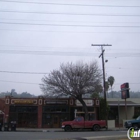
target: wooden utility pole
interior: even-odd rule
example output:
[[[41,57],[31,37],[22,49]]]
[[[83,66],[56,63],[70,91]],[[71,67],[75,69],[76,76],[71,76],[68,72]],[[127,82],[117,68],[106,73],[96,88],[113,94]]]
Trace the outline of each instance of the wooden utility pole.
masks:
[[[106,93],[105,86],[106,88],[105,81],[105,68],[104,55],[105,49],[102,47],[107,46],[113,46],[109,44],[93,44],[90,46],[100,46],[101,48],[101,55],[100,53],[99,58],[102,57],[102,62],[103,76],[103,88],[104,96],[105,104],[107,102],[106,97]],[[108,129],[107,116],[107,109],[105,105],[105,109],[106,115],[105,113],[106,119],[106,123]]]

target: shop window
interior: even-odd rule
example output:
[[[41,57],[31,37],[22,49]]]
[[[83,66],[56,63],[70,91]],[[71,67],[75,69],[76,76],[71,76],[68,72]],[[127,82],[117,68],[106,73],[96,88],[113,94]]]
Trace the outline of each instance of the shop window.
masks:
[[[10,106],[10,112],[17,112],[26,113],[24,112],[29,113],[37,113],[38,109],[37,111],[37,107],[33,106],[32,107],[26,106]]]
[[[49,114],[43,114],[42,122],[43,124],[44,126],[44,124],[50,126],[52,125],[52,116]]]
[[[10,112],[16,112],[16,107],[14,106],[10,106]]]
[[[66,108],[62,108],[62,112],[67,112],[67,109]]]
[[[89,107],[88,110],[90,112],[94,112],[94,107]]]
[[[61,108],[56,108],[56,112],[61,112]]]
[[[54,124],[57,124],[58,120],[58,117],[54,117]]]

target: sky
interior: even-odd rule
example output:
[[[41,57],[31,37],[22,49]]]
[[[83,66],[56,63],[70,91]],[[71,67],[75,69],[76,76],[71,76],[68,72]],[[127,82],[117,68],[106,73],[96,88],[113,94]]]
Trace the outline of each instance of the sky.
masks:
[[[113,90],[120,91],[120,85],[129,81],[130,91],[140,91],[140,31],[140,0],[64,0],[0,0],[0,92],[10,92],[12,88],[18,93],[27,92],[36,95],[42,94],[39,84],[41,83],[41,79],[53,70],[55,69],[59,69],[60,64],[70,62],[82,61],[86,63],[96,60],[100,68],[102,69],[102,61],[99,57],[101,50],[101,46],[91,46],[91,44],[109,44],[113,46],[104,46],[105,52],[105,60],[109,60],[105,65],[106,80],[110,76],[115,77],[115,82],[113,86]]]

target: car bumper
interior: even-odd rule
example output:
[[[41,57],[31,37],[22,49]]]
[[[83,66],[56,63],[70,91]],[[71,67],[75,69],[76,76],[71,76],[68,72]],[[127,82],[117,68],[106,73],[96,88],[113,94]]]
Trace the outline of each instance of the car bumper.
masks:
[[[125,122],[124,126],[125,128],[129,128],[132,127],[132,124]]]
[[[66,127],[63,125],[60,127],[63,129]]]

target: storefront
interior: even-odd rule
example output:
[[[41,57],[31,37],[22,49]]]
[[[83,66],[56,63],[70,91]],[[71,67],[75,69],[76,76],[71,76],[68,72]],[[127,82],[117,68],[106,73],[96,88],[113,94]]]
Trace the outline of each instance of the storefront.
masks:
[[[46,98],[42,97],[34,98],[23,98],[25,99],[17,98],[11,98],[10,96],[6,96],[5,99],[4,116],[4,120],[2,121],[7,122],[16,121],[17,123],[17,127],[21,127],[36,128],[57,128],[61,127],[61,122],[64,121],[68,120],[72,120],[77,116],[84,116],[84,111],[82,106],[80,102],[72,98]],[[98,118],[97,111],[99,107],[99,100],[97,99],[84,99],[85,102],[88,108],[89,116],[89,120],[99,119]]]
[[[69,120],[70,118],[70,108],[68,100],[69,101],[68,99],[45,99],[44,102],[43,110],[42,119],[43,117],[42,122],[42,127],[53,128],[57,128],[61,126],[61,122],[65,120]]]

